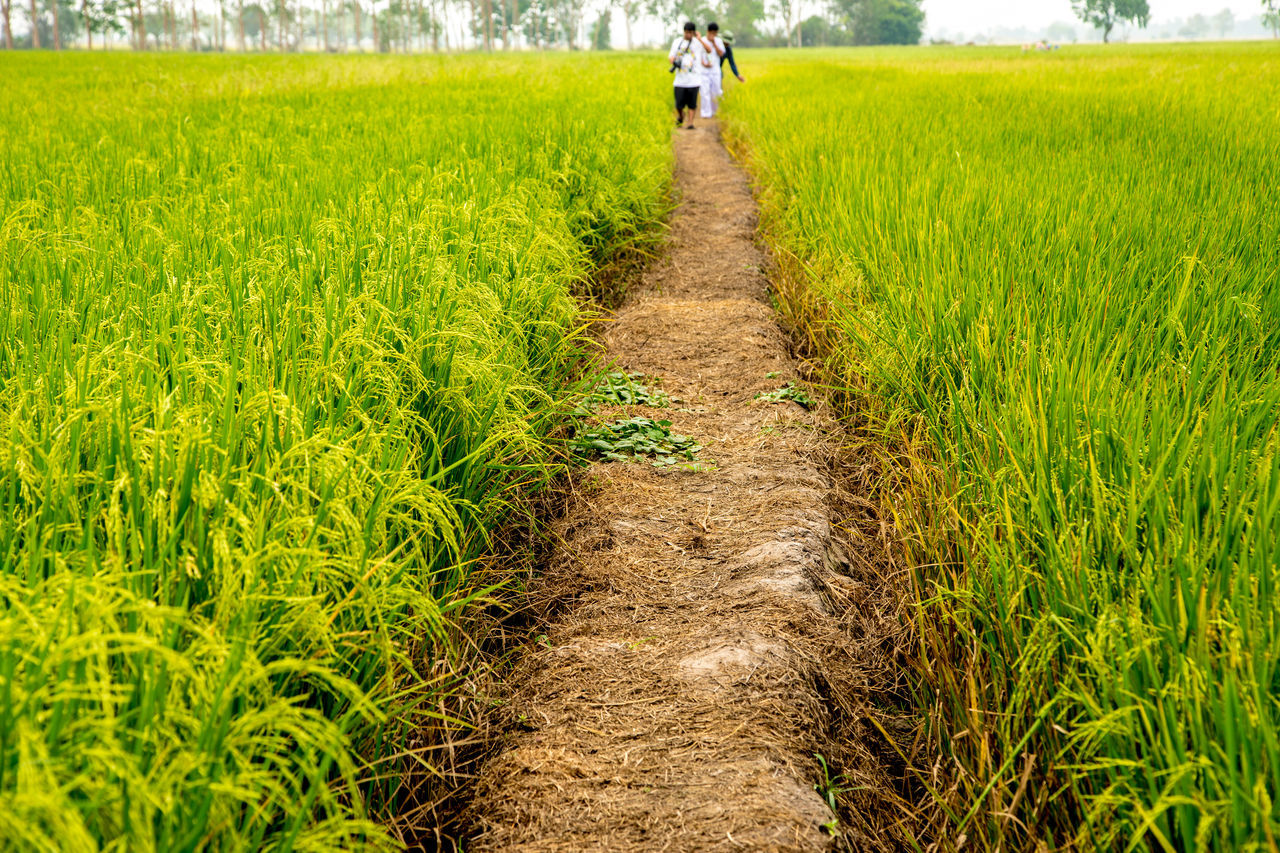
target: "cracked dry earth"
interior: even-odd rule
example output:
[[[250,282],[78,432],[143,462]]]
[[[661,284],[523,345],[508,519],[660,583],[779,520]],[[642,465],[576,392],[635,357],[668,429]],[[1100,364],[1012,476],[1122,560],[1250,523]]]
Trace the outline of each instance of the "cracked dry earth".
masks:
[[[683,200],[671,223],[670,246],[634,286],[605,334],[609,360],[622,369],[661,378],[661,387],[679,402],[656,412],[636,407],[601,412],[603,418],[641,414],[673,420],[673,429],[703,443],[698,471],[622,463],[596,464],[579,484],[569,510],[556,526],[557,548],[535,590],[545,622],[521,654],[504,701],[502,746],[482,769],[471,820],[477,828],[468,851],[702,850],[809,851],[893,847],[842,820],[835,838],[827,825],[836,817],[815,785],[824,775],[816,754],[823,754],[835,774],[858,762],[854,779],[882,783],[886,777],[868,750],[843,746],[868,736],[857,698],[882,674],[864,652],[869,617],[845,618],[876,597],[874,579],[851,572],[849,536],[832,525],[829,414],[790,402],[767,403],[754,398],[798,377],[798,365],[767,301],[767,258],[754,241],[756,210],[745,177],[725,152],[716,127],[704,120],[697,131],[676,133],[676,180]]]

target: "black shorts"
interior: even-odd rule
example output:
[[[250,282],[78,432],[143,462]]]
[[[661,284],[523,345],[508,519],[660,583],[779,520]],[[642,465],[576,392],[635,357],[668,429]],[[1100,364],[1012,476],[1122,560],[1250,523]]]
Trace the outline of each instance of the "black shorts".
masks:
[[[688,109],[692,110],[697,108],[699,87],[686,87],[674,86],[675,100],[675,106],[677,110],[684,109]]]

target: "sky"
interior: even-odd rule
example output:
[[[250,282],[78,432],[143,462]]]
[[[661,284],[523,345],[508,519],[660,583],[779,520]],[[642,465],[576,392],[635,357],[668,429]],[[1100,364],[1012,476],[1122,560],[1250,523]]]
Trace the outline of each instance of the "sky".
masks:
[[[1073,13],[1070,0],[924,0],[922,5],[926,13],[926,32],[933,33],[944,31],[973,33],[988,31],[1000,27],[1038,29],[1058,21],[1074,23],[1078,20]],[[1238,19],[1256,17],[1262,10],[1260,0],[1148,0],[1153,21],[1190,17],[1196,14],[1212,15],[1224,8],[1232,9]]]

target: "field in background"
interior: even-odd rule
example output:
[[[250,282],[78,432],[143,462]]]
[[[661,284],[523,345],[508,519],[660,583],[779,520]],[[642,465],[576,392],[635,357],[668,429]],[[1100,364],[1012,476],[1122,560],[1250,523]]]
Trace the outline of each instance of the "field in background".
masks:
[[[749,81],[727,103],[729,130],[760,182],[769,230],[795,272],[780,301],[819,347],[852,412],[906,460],[907,492],[885,500],[913,542],[918,594],[917,701],[951,762],[933,795],[946,811],[946,835],[979,849],[1016,849],[1040,840],[1087,849],[1275,849],[1280,814],[1280,417],[1280,48],[1262,44],[1070,48],[1046,55],[987,49],[888,50],[741,58]]]
[[[571,285],[662,216],[669,177],[669,122],[648,61],[634,58],[263,58],[90,55],[2,55],[0,63],[0,428],[0,838],[27,849],[345,848],[390,843],[382,820],[413,821],[414,782],[433,773],[465,664],[467,607],[500,575],[471,572],[497,522],[556,470],[545,439],[558,422],[563,383],[580,351]]]

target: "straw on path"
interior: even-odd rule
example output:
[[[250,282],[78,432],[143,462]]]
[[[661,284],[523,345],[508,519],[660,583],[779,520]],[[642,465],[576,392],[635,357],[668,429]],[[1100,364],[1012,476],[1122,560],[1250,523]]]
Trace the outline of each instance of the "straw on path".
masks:
[[[858,744],[870,739],[862,703],[895,669],[885,650],[897,630],[872,567],[860,554],[877,549],[832,528],[829,415],[791,403],[763,404],[755,396],[798,378],[798,366],[767,302],[767,258],[754,241],[756,209],[743,173],[730,161],[713,123],[676,135],[677,179],[682,202],[674,217],[668,251],[648,268],[605,334],[609,356],[620,368],[658,377],[678,403],[660,415],[705,445],[700,470],[654,469],[642,464],[598,464],[584,480],[557,531],[559,544],[537,587],[545,624],[523,652],[504,704],[502,746],[483,768],[471,818],[479,830],[468,851],[700,850],[820,851],[837,845],[829,824],[836,817],[816,787],[823,775],[818,753],[862,790],[850,799],[869,811],[894,799],[876,752]],[[857,850],[894,846],[843,821],[835,832]]]

